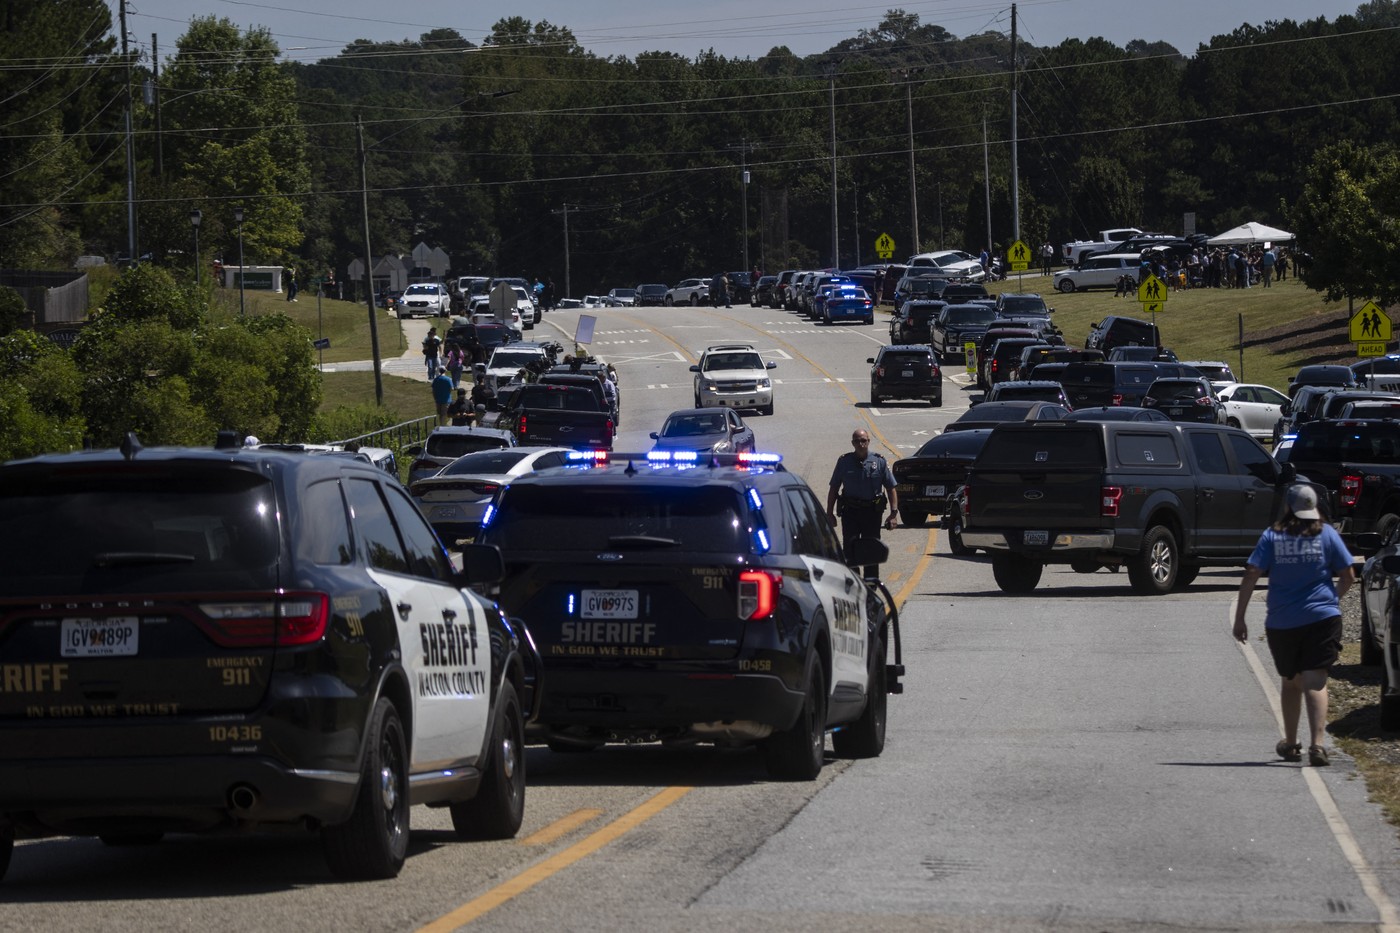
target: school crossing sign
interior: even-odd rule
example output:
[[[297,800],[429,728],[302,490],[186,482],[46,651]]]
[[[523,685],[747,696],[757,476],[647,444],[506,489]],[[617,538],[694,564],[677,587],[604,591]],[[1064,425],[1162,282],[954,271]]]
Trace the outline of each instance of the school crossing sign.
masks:
[[[889,234],[885,233],[881,233],[876,239],[874,244],[877,255],[881,258],[888,259],[892,257],[896,246],[895,242]]]
[[[1145,313],[1154,314],[1162,310],[1168,295],[1167,289],[1164,282],[1154,274],[1150,273],[1140,282],[1137,293],[1137,297]]]
[[[1007,257],[1011,272],[1023,272],[1027,270],[1032,257],[1031,249],[1023,241],[1017,240],[1009,247]]]
[[[1392,339],[1392,322],[1386,313],[1373,301],[1369,301],[1349,319],[1349,339],[1357,345],[1357,356],[1362,357],[1384,356],[1387,351],[1387,347]]]

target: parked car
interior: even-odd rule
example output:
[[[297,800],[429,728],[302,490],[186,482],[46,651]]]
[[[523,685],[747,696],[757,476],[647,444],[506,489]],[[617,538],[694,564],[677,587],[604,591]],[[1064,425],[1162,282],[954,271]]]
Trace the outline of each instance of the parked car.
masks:
[[[1294,397],[1299,389],[1305,386],[1321,386],[1345,388],[1350,389],[1360,387],[1355,373],[1350,367],[1336,364],[1317,364],[1302,367],[1295,375],[1290,377],[1287,392],[1290,398]]]
[[[903,524],[913,526],[921,525],[929,515],[942,516],[949,497],[964,480],[967,468],[982,448],[991,429],[972,429],[940,434],[924,443],[912,456],[897,460],[891,466],[897,485],[900,518]]]
[[[930,300],[941,298],[943,290],[950,284],[951,279],[939,269],[925,267],[909,273],[899,279],[896,284],[893,299],[896,308],[901,307],[906,301],[919,299]]]
[[[696,306],[709,301],[709,286],[710,280],[706,278],[689,278],[683,280],[667,291],[663,302],[667,307],[679,304]]]
[[[1109,350],[1106,358],[1108,362],[1177,362],[1176,353],[1169,348],[1161,348],[1153,346],[1127,345],[1118,345]]]
[[[1227,425],[1244,429],[1257,439],[1272,439],[1275,427],[1281,416],[1281,409],[1288,401],[1287,396],[1270,386],[1257,384],[1230,383],[1218,390],[1220,400],[1224,406]]]
[[[1065,416],[1063,420],[1070,421],[1125,421],[1167,423],[1171,420],[1161,412],[1155,409],[1123,405],[1125,406],[1095,406],[1075,409]]]
[[[1076,267],[1054,271],[1052,278],[1054,287],[1059,291],[1067,293],[1094,288],[1114,288],[1122,277],[1131,276],[1135,287],[1142,258],[1139,253],[1112,253],[1088,256]]]
[[[987,392],[982,404],[1013,400],[1045,401],[1059,405],[1072,411],[1072,407],[1059,382],[1044,380],[1009,380],[994,384]]]
[[[998,424],[1011,421],[1059,421],[1069,415],[1070,411],[1061,405],[1040,401],[1020,401],[1014,400],[981,404],[970,408],[944,428],[945,432],[994,427]]]
[[[434,475],[414,481],[409,488],[410,494],[439,537],[448,544],[476,536],[487,508],[500,488],[514,478],[536,470],[564,465],[572,449],[560,447],[530,447],[520,446],[482,450],[459,457]]]
[[[948,305],[941,300],[912,298],[892,312],[888,325],[891,343],[905,344],[912,343],[931,343],[934,322]]]
[[[1161,345],[1160,334],[1154,322],[1114,315],[1110,315],[1093,325],[1085,343],[1085,349],[1098,349],[1107,354],[1115,347],[1132,345],[1156,348]]]
[[[907,261],[911,273],[923,268],[932,267],[951,277],[961,278],[971,282],[982,282],[986,277],[986,271],[977,258],[968,253],[957,250],[941,250],[914,255]]]
[[[932,323],[929,341],[935,353],[945,360],[964,358],[966,343],[979,344],[989,327],[996,323],[996,310],[984,304],[953,304],[941,303],[938,307],[938,312]],[[908,338],[904,338],[902,342],[907,342]]]
[[[1235,384],[1237,381],[1228,363],[1216,360],[1189,360],[1181,362],[1185,365],[1190,366],[1212,382],[1218,393],[1226,384]]]
[[[637,301],[637,289],[631,288],[612,288],[605,297],[605,303],[610,307],[630,307],[635,305]]]
[[[491,428],[459,426],[442,426],[432,430],[423,444],[413,444],[404,448],[405,455],[411,458],[408,481],[410,486],[418,480],[434,475],[461,456],[475,451],[515,446],[515,440],[509,432]]]
[[[875,357],[867,358],[867,362],[871,364],[870,403],[876,405],[889,398],[911,398],[927,400],[932,407],[942,406],[942,384],[941,369],[936,358],[927,345],[883,345]]]
[[[764,275],[759,278],[750,296],[750,303],[752,307],[772,307],[775,303],[774,289],[777,283],[777,276],[771,275]]]
[[[756,444],[755,434],[734,409],[695,408],[676,411],[668,415],[660,431],[649,433],[654,442],[653,451],[692,451],[703,454],[726,452],[730,453],[755,450]]]
[[[1376,550],[1366,561],[1360,575],[1359,586],[1361,601],[1360,664],[1367,666],[1382,667],[1379,694],[1380,728],[1389,731],[1400,730],[1400,647],[1400,631],[1395,630],[1400,618],[1400,526],[1396,526],[1386,535],[1370,534],[1360,543]]]
[[[1225,424],[1226,418],[1224,406],[1216,396],[1210,382],[1203,378],[1170,378],[1157,380],[1150,385],[1142,401],[1142,407],[1155,408],[1174,421],[1213,424]]]
[[[665,284],[639,284],[635,290],[636,295],[635,306],[662,306],[666,304],[666,299],[669,289]]]

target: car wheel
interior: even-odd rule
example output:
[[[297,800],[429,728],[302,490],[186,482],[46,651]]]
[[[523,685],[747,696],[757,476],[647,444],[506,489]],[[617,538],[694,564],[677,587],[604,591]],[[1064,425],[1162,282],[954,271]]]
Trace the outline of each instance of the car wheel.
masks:
[[[942,407],[942,399],[941,394],[932,396],[928,400],[931,407]]]
[[[866,706],[857,720],[832,734],[833,749],[839,757],[856,759],[880,757],[885,744],[888,696],[886,677],[886,648],[883,637],[877,633],[873,638]]]
[[[971,556],[976,553],[976,549],[965,544],[963,538],[963,529],[961,511],[956,506],[945,515],[944,523],[947,534],[948,542],[951,553],[956,556]]]
[[[870,394],[870,405],[877,405],[881,403],[881,398],[878,392],[873,387]]]
[[[409,840],[409,801],[407,781],[408,743],[395,707],[388,699],[382,698],[376,703],[371,716],[359,789],[352,814],[346,822],[322,830],[323,851],[329,868],[338,877],[352,879],[382,879],[397,876],[404,862]]]
[[[698,306],[700,302],[697,294],[692,294],[690,297],[690,304],[693,306]]]
[[[694,408],[702,408],[700,396],[697,391],[694,397]]]
[[[1376,643],[1375,632],[1364,595],[1361,601],[1360,648],[1360,663],[1365,666],[1381,666],[1384,662],[1384,652]]]
[[[993,559],[993,570],[994,578],[1002,591],[1014,595],[1028,594],[1036,588],[1043,571],[1043,563],[1019,554],[996,554]]]
[[[672,296],[668,295],[663,299],[663,305],[667,307],[673,306],[673,300]]]
[[[1134,591],[1142,595],[1162,595],[1171,591],[1180,567],[1180,553],[1174,536],[1170,530],[1161,525],[1149,528],[1143,539],[1140,552],[1128,561],[1129,578]]]
[[[1183,591],[1195,580],[1201,569],[1201,565],[1193,563],[1182,562],[1179,567],[1173,589],[1178,592]]]
[[[1388,674],[1383,680],[1380,689],[1380,727],[1387,731],[1393,731],[1400,730],[1400,694],[1392,694],[1387,682]]]
[[[1383,538],[1388,538],[1397,523],[1400,523],[1400,515],[1388,512],[1381,515],[1377,521],[1373,531],[1378,534]]]
[[[813,651],[809,660],[804,701],[796,721],[790,729],[773,734],[764,743],[765,763],[770,776],[782,780],[814,780],[820,772],[824,761],[825,729],[827,698],[824,671],[818,654]]]
[[[1075,291],[1075,286],[1072,280],[1065,278],[1056,284],[1056,288],[1063,293],[1071,293]]]
[[[507,839],[515,836],[523,822],[526,788],[523,716],[514,686],[508,681],[502,685],[497,701],[497,720],[490,739],[489,754],[483,779],[476,796],[469,800],[451,804],[450,811],[454,829],[460,839]]]
[[[921,510],[900,506],[899,511],[900,519],[903,524],[907,526],[919,526],[923,524],[927,517],[927,513]]]
[[[760,409],[761,414],[767,416],[772,416],[774,412],[774,403],[771,402]]]
[[[1238,419],[1231,417],[1226,420],[1226,425],[1234,428],[1240,428],[1241,425]]]

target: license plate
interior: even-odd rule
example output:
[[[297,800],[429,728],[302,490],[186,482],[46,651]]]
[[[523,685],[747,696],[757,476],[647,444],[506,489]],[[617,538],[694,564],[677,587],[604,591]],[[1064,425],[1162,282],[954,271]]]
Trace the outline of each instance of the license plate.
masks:
[[[925,496],[941,496],[945,495],[945,485],[927,485],[925,488]]]
[[[437,520],[455,518],[459,516],[459,511],[457,507],[452,505],[438,505],[433,507],[431,511],[430,520]]]
[[[591,619],[635,619],[638,615],[638,590],[582,590],[580,618]]]
[[[1046,545],[1048,542],[1048,532],[1043,530],[1028,530],[1023,532],[1023,544],[1030,546],[1035,545]]]
[[[1174,416],[1181,415],[1184,411],[1184,409],[1179,407],[1172,407],[1167,410],[1169,414]]]
[[[902,377],[907,378],[913,378],[914,374],[913,370],[902,370]]]
[[[138,654],[139,620],[136,616],[104,619],[63,619],[61,625],[61,657],[73,657],[132,656]]]

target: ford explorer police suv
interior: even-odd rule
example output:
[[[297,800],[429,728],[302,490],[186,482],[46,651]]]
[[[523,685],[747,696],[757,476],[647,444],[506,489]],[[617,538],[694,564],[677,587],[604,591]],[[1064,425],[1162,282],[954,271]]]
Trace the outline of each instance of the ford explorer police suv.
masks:
[[[526,632],[466,586],[498,581],[503,565],[494,547],[465,549],[460,573],[398,480],[358,458],[263,449],[142,448],[131,435],[120,450],[46,456],[0,465],[0,732],[0,873],[7,866],[16,838],[87,834],[112,845],[156,842],[164,833],[307,826],[319,830],[330,869],[343,878],[395,876],[406,859],[411,804],[448,807],[459,836],[503,839],[517,833],[524,807],[523,729],[535,702],[538,666]]]
[[[781,779],[812,780],[821,770],[826,731],[832,731],[835,752],[848,757],[877,757],[884,747],[887,693],[901,691],[897,617],[889,593],[849,566],[883,562],[889,553],[879,540],[867,539],[846,556],[818,498],[800,478],[783,469],[776,455],[655,451],[650,454],[575,453],[572,465],[520,477],[499,492],[478,540],[499,547],[507,560],[499,597],[502,606],[529,619],[549,686],[532,732],[555,750],[589,749],[611,742],[695,741],[762,745],[769,773]],[[892,632],[896,663],[886,663]]]

